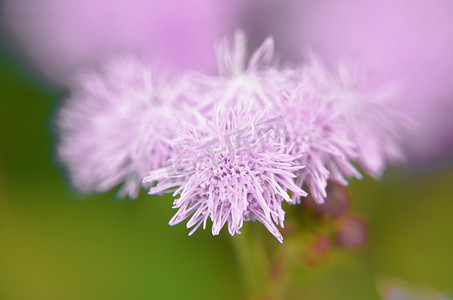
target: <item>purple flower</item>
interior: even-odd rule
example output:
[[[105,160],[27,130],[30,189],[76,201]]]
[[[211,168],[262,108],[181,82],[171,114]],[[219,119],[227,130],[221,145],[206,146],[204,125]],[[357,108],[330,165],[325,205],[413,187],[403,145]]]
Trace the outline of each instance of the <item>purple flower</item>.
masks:
[[[306,167],[296,171],[298,186],[302,187],[305,185],[309,188],[311,196],[319,203],[323,203],[327,195],[326,191],[328,180],[332,179],[344,185],[348,184],[345,177],[357,177],[361,176],[350,161],[355,155],[354,146],[348,138],[344,126],[333,110],[333,106],[328,99],[316,91],[310,83],[301,81],[300,85],[289,90],[286,96],[278,101],[276,109],[283,117],[287,126],[287,141],[292,145],[291,154],[304,153],[296,162]]]
[[[288,194],[289,189],[294,195],[305,196],[305,192],[294,184],[295,172],[303,167],[294,164],[295,157],[287,153],[282,142],[282,136],[275,132],[273,122],[265,119],[265,113],[251,115],[249,110],[227,109],[222,113],[217,108],[214,121],[206,121],[206,125],[186,132],[176,145],[176,155],[168,167],[151,171],[143,180],[151,186],[157,181],[156,186],[150,188],[149,194],[159,194],[169,192],[176,188],[173,195],[180,195],[174,201],[174,208],[179,209],[170,222],[170,225],[175,225],[190,217],[186,227],[193,228],[189,235],[196,231],[202,224],[205,230],[208,218],[212,221],[212,234],[216,236],[227,222],[230,235],[239,233],[244,221],[260,221],[281,243],[284,239],[275,225],[283,226],[285,213],[282,208],[282,202],[295,203]]]
[[[298,185],[302,188],[305,184],[309,189],[311,196],[319,203],[323,203],[327,195],[326,190],[328,180],[334,180],[343,185],[348,185],[347,177],[361,178],[361,174],[352,163],[357,163],[369,174],[377,177],[381,175],[389,162],[402,156],[398,143],[400,134],[404,131],[404,119],[400,111],[392,102],[396,97],[393,89],[385,89],[375,91],[368,88],[362,82],[366,77],[357,72],[353,72],[352,67],[343,65],[336,71],[329,70],[312,54],[307,63],[299,68],[293,70],[292,78],[287,80],[285,96],[275,99],[274,110],[281,114],[287,125],[288,139],[291,143],[293,151],[305,154],[296,162],[307,167],[296,172]]]
[[[208,116],[214,106],[219,105],[233,107],[236,105],[248,106],[253,101],[252,113],[266,108],[276,97],[280,97],[281,93],[289,74],[288,70],[280,68],[273,63],[274,57],[274,42],[271,37],[267,38],[258,49],[256,49],[248,58],[247,47],[247,40],[245,34],[241,31],[237,31],[233,39],[224,39],[217,48],[217,55],[219,76],[200,76],[207,87],[202,98],[197,99],[198,110]]]
[[[123,183],[118,195],[133,198],[137,196],[143,176],[151,169],[161,167],[170,155],[172,138],[188,113],[182,114],[182,107],[179,101],[185,87],[184,80],[170,82],[160,74],[156,74],[142,62],[128,57],[115,57],[102,66],[100,72],[88,72],[79,75],[70,97],[59,111],[57,122],[59,133],[58,155],[63,164],[67,167],[73,185],[82,192],[105,192],[119,184]]]
[[[354,145],[355,155],[350,158],[357,162],[370,176],[380,177],[386,168],[388,163],[397,161],[403,158],[400,142],[412,121],[405,114],[398,102],[398,92],[395,86],[390,85],[384,86],[379,89],[369,87],[366,82],[367,77],[359,67],[349,64],[340,64],[336,70],[332,71],[328,70],[318,60],[315,64],[317,69],[323,69],[317,79],[318,87],[332,105],[337,118],[343,126],[343,130],[350,142]]]

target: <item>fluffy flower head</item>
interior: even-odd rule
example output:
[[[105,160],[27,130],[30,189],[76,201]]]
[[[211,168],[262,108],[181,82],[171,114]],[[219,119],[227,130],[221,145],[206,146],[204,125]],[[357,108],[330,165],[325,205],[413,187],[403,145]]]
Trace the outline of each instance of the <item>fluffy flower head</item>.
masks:
[[[350,141],[344,131],[344,126],[337,117],[329,100],[321,94],[308,82],[300,81],[298,86],[293,86],[281,100],[277,101],[277,111],[281,112],[287,126],[287,142],[293,146],[291,152],[304,154],[298,159],[298,163],[306,166],[296,172],[297,183],[301,188],[305,185],[309,188],[311,196],[319,203],[323,203],[327,195],[326,191],[328,180],[332,179],[342,184],[347,184],[345,177],[360,177],[360,173],[355,168],[350,161],[355,155],[354,146]]]
[[[213,109],[217,105],[232,107],[237,105],[242,106],[249,106],[253,101],[252,112],[256,112],[265,109],[268,105],[272,103],[274,98],[280,97],[281,92],[287,78],[288,70],[277,67],[274,61],[274,42],[271,37],[267,38],[249,57],[247,49],[247,40],[245,35],[242,31],[237,31],[232,39],[224,39],[217,48],[218,72],[218,76],[204,76],[204,81],[209,88],[206,89],[204,94],[198,101],[199,110],[207,116]]]
[[[217,235],[227,222],[230,235],[239,233],[244,221],[260,221],[281,243],[283,239],[275,224],[283,227],[285,213],[282,208],[282,201],[293,202],[288,194],[288,190],[300,196],[307,194],[294,184],[294,172],[302,167],[294,164],[295,157],[286,153],[278,132],[278,123],[274,120],[266,120],[263,113],[259,115],[250,115],[239,109],[229,109],[222,113],[217,109],[215,121],[206,123],[205,130],[189,131],[177,143],[178,155],[172,162],[170,168],[163,168],[150,172],[144,181],[152,183],[158,181],[157,185],[149,190],[149,194],[158,194],[167,192],[176,186],[173,196],[180,195],[174,202],[174,208],[179,209],[169,224],[174,225],[190,217],[186,227],[194,227],[190,234],[203,224],[205,229],[207,220],[211,218],[213,235]]]
[[[394,95],[398,94],[396,86],[386,85],[377,90],[368,88],[364,82],[365,76],[358,70],[349,65],[340,65],[338,71],[334,73],[330,86],[330,97],[334,100],[337,107],[342,107],[342,118],[351,142],[355,144],[357,155],[357,161],[367,173],[375,177],[381,177],[389,162],[394,162],[402,159],[403,155],[400,142],[403,135],[407,133],[408,127],[412,122],[399,106],[398,98]]]
[[[355,154],[349,158],[360,165],[370,176],[380,177],[386,168],[388,163],[401,159],[403,156],[399,142],[412,122],[404,113],[403,108],[399,105],[398,90],[395,85],[388,84],[377,89],[367,84],[369,78],[362,66],[350,63],[341,63],[334,69],[327,68],[319,59],[312,55],[310,65],[304,70],[305,78],[311,77],[311,81],[318,91],[332,106],[333,117],[341,124],[343,132],[354,147]]]
[[[99,72],[82,73],[77,79],[77,83],[73,87],[71,97],[65,102],[58,115],[59,139],[58,151],[59,157],[68,170],[74,186],[82,192],[104,192],[119,184],[124,183],[119,192],[120,197],[136,198],[143,177],[148,170],[162,166],[171,153],[171,139],[175,134],[178,124],[175,117],[179,114],[175,104],[180,98],[185,85],[181,82],[170,84],[161,75],[156,76],[147,65],[130,57],[115,57],[103,66]]]

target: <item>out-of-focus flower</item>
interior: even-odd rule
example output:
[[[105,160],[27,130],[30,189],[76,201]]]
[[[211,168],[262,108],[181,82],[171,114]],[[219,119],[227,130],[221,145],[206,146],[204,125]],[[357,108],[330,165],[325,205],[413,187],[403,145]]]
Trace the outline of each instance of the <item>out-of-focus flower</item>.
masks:
[[[348,65],[340,65],[337,70],[328,69],[316,56],[311,55],[308,61],[298,68],[288,71],[290,75],[283,86],[285,91],[282,96],[273,98],[275,110],[284,118],[288,134],[287,138],[294,144],[293,151],[304,153],[299,162],[307,167],[297,172],[299,186],[309,186],[311,197],[320,204],[327,196],[326,189],[328,180],[333,180],[343,185],[348,185],[347,178],[361,178],[361,174],[352,163],[356,163],[372,176],[379,177],[386,168],[388,163],[402,157],[399,143],[407,121],[400,109],[393,104],[398,94],[390,88],[375,91],[366,85],[366,76],[359,73]]]
[[[171,226],[177,224],[190,217],[186,227],[194,227],[190,233],[195,232],[202,224],[205,230],[208,218],[213,222],[212,234],[216,236],[227,222],[230,235],[239,233],[244,221],[260,221],[281,243],[283,239],[275,224],[283,227],[285,213],[282,208],[282,201],[293,203],[287,191],[299,196],[303,196],[307,194],[294,184],[294,172],[303,167],[294,165],[295,157],[288,154],[280,136],[275,136],[272,123],[265,119],[265,113],[257,114],[250,114],[250,109],[227,108],[222,114],[217,108],[214,121],[207,121],[206,125],[187,132],[176,145],[177,153],[170,168],[162,168],[150,172],[144,181],[152,184],[157,181],[157,185],[149,190],[150,194],[166,193],[177,187],[173,195],[181,195],[173,202],[178,211],[170,222]]]
[[[74,187],[83,192],[104,192],[123,182],[119,197],[136,198],[143,176],[151,169],[161,167],[170,155],[172,139],[176,134],[177,130],[189,116],[189,112],[184,112],[180,100],[186,85],[184,79],[169,80],[164,76],[153,70],[141,61],[128,57],[119,56],[107,61],[98,72],[92,71],[79,74],[69,97],[58,112],[57,124],[59,131],[58,155],[60,160],[67,168]]]
[[[375,90],[367,86],[367,77],[356,68],[346,64],[340,64],[337,70],[331,74],[323,84],[327,97],[331,99],[335,112],[340,119],[344,131],[354,146],[357,155],[356,162],[369,174],[375,177],[380,177],[386,168],[388,163],[397,161],[403,158],[401,147],[402,136],[411,120],[397,104],[400,95],[394,86],[388,85]]]
[[[274,57],[274,42],[272,37],[268,37],[251,55],[248,54],[247,43],[247,39],[245,33],[238,30],[235,34],[233,39],[224,39],[217,48],[218,76],[204,76],[204,82],[208,83],[209,88],[202,99],[198,99],[199,110],[205,114],[209,114],[213,107],[220,104],[225,106],[246,105],[253,102],[252,112],[261,111],[274,102],[276,98],[281,97],[283,87],[288,79],[290,70],[279,67],[276,63]]]
[[[305,154],[299,159],[299,163],[305,165],[305,168],[297,171],[297,182],[300,187],[307,186],[310,190],[310,194],[316,202],[323,203],[327,196],[326,192],[327,182],[330,178],[344,184],[348,184],[344,177],[360,177],[360,174],[351,163],[351,159],[355,158],[354,144],[350,140],[347,134],[345,125],[328,94],[318,89],[316,80],[312,80],[315,73],[307,75],[304,69],[304,76],[296,76],[294,85],[289,86],[285,96],[274,100],[276,104],[276,109],[285,121],[287,132],[287,140],[293,145],[292,152]],[[316,71],[314,68],[309,70]]]
[[[146,0],[80,0],[76,1],[66,0],[35,0],[31,6],[29,0],[6,0],[2,5],[1,19],[25,51],[51,79],[67,84],[66,79],[82,66],[90,65],[97,62],[107,53],[120,51],[130,53],[154,62],[161,63],[175,70],[188,70],[215,71],[215,56],[212,50],[214,44],[224,35],[230,33],[235,26],[239,1],[169,0],[150,1]]]

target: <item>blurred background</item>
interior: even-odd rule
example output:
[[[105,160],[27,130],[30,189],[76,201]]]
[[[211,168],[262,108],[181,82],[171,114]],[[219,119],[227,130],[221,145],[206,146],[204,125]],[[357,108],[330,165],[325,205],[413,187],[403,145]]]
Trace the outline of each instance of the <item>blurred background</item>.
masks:
[[[453,200],[453,170],[452,166],[453,128],[450,115],[453,111],[453,6],[451,1],[384,1],[372,3],[364,1],[264,1],[258,6],[254,3],[221,2],[214,6],[202,0],[183,5],[181,1],[153,2],[152,10],[144,0],[112,5],[107,11],[105,0],[93,1],[102,8],[87,10],[85,0],[71,8],[69,1],[41,0],[32,8],[23,0],[2,2],[0,51],[0,299],[241,299],[243,293],[238,265],[227,232],[214,238],[209,231],[199,231],[190,238],[184,225],[169,227],[168,222],[173,214],[170,197],[149,197],[143,194],[135,201],[118,201],[112,192],[101,195],[79,195],[73,191],[54,157],[54,136],[52,123],[55,110],[67,93],[65,85],[70,75],[106,53],[113,51],[134,51],[179,71],[198,70],[209,72],[215,70],[214,43],[237,27],[243,28],[250,37],[251,46],[258,45],[268,34],[275,36],[277,49],[283,61],[298,62],[309,48],[330,63],[343,59],[352,59],[369,63],[376,84],[397,80],[403,85],[402,101],[423,126],[407,137],[408,161],[403,165],[390,168],[380,182],[370,178],[352,182],[348,188],[353,210],[366,219],[368,239],[364,246],[348,250],[334,250],[324,258],[325,262],[309,270],[304,279],[291,284],[288,299],[382,299],[375,284],[379,278],[397,278],[415,285],[431,287],[453,296]]]

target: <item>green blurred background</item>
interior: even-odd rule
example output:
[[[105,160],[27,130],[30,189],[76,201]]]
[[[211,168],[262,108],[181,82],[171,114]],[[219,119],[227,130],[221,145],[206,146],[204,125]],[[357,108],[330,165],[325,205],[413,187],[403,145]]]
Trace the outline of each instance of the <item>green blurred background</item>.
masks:
[[[169,227],[168,222],[174,212],[169,198],[149,197],[143,193],[136,201],[116,201],[113,192],[96,196],[81,196],[72,191],[60,167],[56,164],[53,154],[52,114],[65,92],[42,85],[1,45],[0,58],[0,299],[241,299],[242,293],[239,273],[229,236],[224,231],[220,237],[212,237],[209,231],[198,230],[194,236],[187,237],[188,232],[184,225]],[[307,279],[291,287],[290,299],[380,299],[376,290],[375,281],[380,276],[397,277],[414,284],[426,284],[453,295],[453,169],[423,175],[412,175],[402,170],[390,169],[380,183],[371,179],[353,182],[349,188],[354,209],[366,217],[369,225],[369,241],[363,248],[345,252],[340,264],[333,262],[327,267],[312,270]]]

